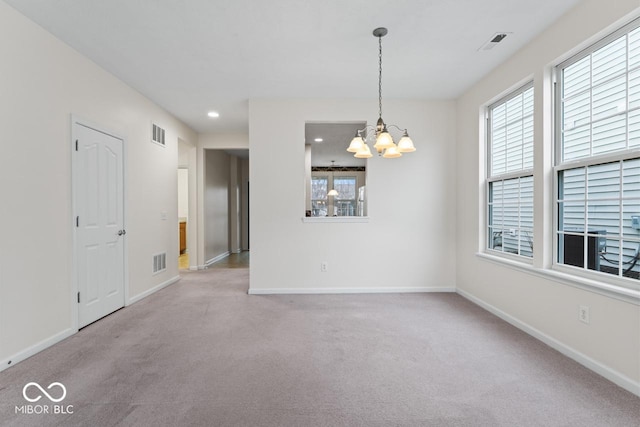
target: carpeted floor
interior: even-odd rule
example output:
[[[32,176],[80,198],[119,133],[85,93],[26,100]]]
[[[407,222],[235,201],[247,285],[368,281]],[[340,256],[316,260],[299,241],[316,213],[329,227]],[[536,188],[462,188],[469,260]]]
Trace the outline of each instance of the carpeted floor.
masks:
[[[241,268],[217,268],[198,272],[184,272],[182,281],[81,330],[75,335],[0,374],[0,425],[23,426],[516,426],[638,426],[640,422],[640,399],[611,383],[457,295],[443,294],[247,296],[249,270]],[[63,406],[73,405],[73,414],[15,414],[15,405],[25,405],[22,389],[31,380],[45,386],[57,381],[67,387]],[[45,397],[32,405],[52,403]],[[55,386],[51,391],[53,397],[61,395]],[[40,392],[30,389],[31,398]]]

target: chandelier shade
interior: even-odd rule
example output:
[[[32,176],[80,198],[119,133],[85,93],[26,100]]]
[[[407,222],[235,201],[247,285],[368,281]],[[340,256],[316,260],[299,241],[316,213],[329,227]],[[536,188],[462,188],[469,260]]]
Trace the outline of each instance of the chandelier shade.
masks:
[[[354,157],[359,158],[370,158],[373,156],[369,147],[366,143],[363,143],[361,148],[360,149],[354,156]]]
[[[416,151],[416,150],[411,139],[408,135],[406,131],[398,143],[397,146],[399,152],[404,153],[412,152]]]
[[[395,144],[392,137],[387,130],[386,125],[382,131],[378,133],[374,147],[379,152],[382,150],[391,148],[395,146]]]
[[[386,158],[396,158],[402,156],[402,154],[395,145],[394,146],[389,148],[384,151],[383,157]]]
[[[360,151],[365,143],[364,139],[363,139],[358,132],[352,140],[347,151],[349,152],[356,153]]]

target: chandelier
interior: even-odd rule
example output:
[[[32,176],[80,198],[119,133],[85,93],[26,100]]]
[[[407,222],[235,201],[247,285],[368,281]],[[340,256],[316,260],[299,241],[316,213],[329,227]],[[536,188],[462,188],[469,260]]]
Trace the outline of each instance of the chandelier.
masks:
[[[378,86],[379,92],[379,116],[376,126],[368,125],[364,128],[357,131],[347,150],[349,152],[355,153],[353,157],[360,158],[371,158],[372,154],[366,140],[369,139],[369,134],[362,135],[368,130],[371,130],[375,136],[375,143],[374,147],[380,156],[387,158],[396,158],[402,156],[402,153],[412,152],[416,150],[411,139],[408,134],[407,129],[403,129],[393,124],[386,125],[382,118],[382,44],[381,40],[388,32],[386,28],[382,27],[373,30],[373,36],[378,37],[379,41],[379,82]],[[388,130],[390,128],[394,128],[403,133],[397,145]]]

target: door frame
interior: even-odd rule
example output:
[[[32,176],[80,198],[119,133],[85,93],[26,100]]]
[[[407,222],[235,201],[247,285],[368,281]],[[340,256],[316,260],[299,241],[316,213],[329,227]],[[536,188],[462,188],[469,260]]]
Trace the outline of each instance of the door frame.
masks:
[[[70,224],[72,232],[72,250],[71,269],[72,275],[70,300],[71,302],[71,322],[72,328],[76,333],[79,329],[79,306],[77,300],[77,293],[79,292],[78,273],[79,269],[77,248],[78,238],[77,228],[75,222],[77,209],[76,188],[78,168],[75,154],[75,142],[77,138],[76,131],[76,125],[80,125],[121,140],[123,144],[122,156],[123,162],[123,175],[122,179],[123,187],[123,228],[127,230],[127,201],[128,197],[127,176],[127,169],[126,139],[118,134],[107,129],[103,126],[85,119],[75,114],[71,114],[70,131],[71,138],[70,143],[71,173],[71,207]],[[124,306],[130,305],[129,288],[128,243],[128,237],[123,240],[123,258]]]

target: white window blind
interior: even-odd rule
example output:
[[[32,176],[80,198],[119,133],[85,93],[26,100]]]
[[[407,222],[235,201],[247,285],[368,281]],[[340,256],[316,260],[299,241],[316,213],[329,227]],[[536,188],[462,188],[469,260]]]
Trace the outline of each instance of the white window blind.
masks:
[[[533,98],[534,94],[532,84],[529,84],[488,107],[488,168],[487,187],[488,229],[487,248],[495,251],[529,257],[533,256]]]
[[[491,149],[491,161],[490,176],[497,176],[505,173],[532,169],[533,165],[533,88],[531,87],[509,99],[490,108],[491,133],[490,137]]]
[[[640,148],[640,28],[618,37],[583,57],[561,68],[561,94],[562,126],[560,160],[564,162],[596,156],[627,149]]]

